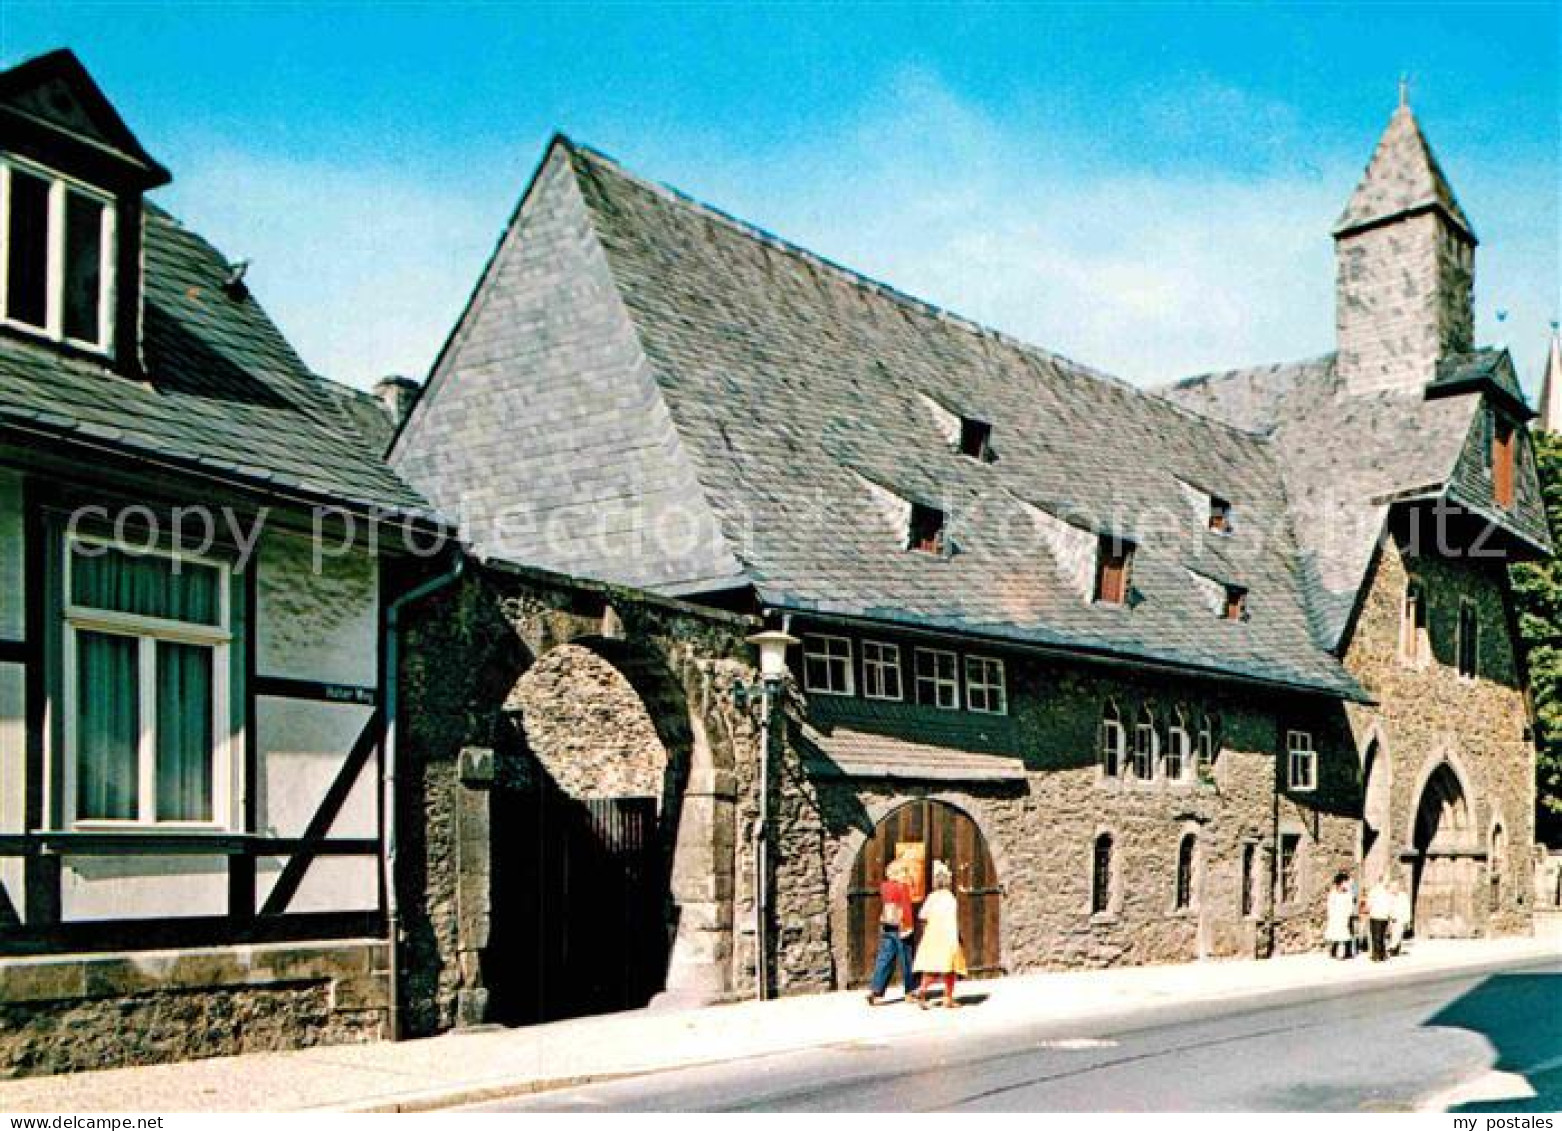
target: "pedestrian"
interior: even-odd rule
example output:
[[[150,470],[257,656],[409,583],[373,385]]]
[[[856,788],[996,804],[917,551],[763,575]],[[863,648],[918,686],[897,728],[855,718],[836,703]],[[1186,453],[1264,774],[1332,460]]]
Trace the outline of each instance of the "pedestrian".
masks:
[[[1352,921],[1355,909],[1355,902],[1351,893],[1350,877],[1341,871],[1334,877],[1334,884],[1327,898],[1324,939],[1329,948],[1330,956],[1337,959],[1348,959],[1352,957],[1353,938]]]
[[[1394,899],[1385,881],[1380,877],[1369,890],[1367,898],[1367,911],[1372,961],[1384,961],[1387,957],[1387,936],[1389,924],[1394,908]]]
[[[1366,904],[1366,894],[1362,888],[1358,874],[1353,870],[1349,872],[1349,888],[1353,905],[1353,913],[1351,922],[1354,945],[1354,954],[1364,953],[1369,949],[1368,922]]]
[[[932,890],[924,901],[920,914],[923,924],[923,934],[916,950],[914,969],[922,975],[919,991],[920,1004],[923,1009],[929,1008],[928,993],[935,979],[942,979],[944,986],[943,1004],[947,1008],[959,1007],[954,995],[957,975],[968,974],[966,960],[960,943],[957,900],[952,890],[952,877],[949,867],[942,861],[935,861],[932,870]]]
[[[881,907],[879,944],[867,1000],[873,1006],[883,1004],[883,996],[898,964],[903,980],[906,1001],[915,997],[916,978],[912,966],[912,938],[915,928],[915,915],[911,897],[909,869],[912,865],[898,857],[886,867],[883,881],[880,886]]]
[[[1387,944],[1388,954],[1397,957],[1402,953],[1405,936],[1410,926],[1412,913],[1412,903],[1409,891],[1403,888],[1397,876],[1390,878],[1388,886],[1392,901]]]

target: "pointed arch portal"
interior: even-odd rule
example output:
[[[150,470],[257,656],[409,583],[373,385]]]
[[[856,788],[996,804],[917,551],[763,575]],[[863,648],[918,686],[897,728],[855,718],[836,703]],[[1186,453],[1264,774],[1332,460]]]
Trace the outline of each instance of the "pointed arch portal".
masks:
[[[1470,937],[1478,933],[1477,898],[1480,881],[1480,849],[1475,836],[1472,808],[1461,780],[1449,762],[1440,763],[1427,778],[1416,805],[1412,835],[1412,887],[1414,900],[1413,923],[1417,934],[1423,937]]]

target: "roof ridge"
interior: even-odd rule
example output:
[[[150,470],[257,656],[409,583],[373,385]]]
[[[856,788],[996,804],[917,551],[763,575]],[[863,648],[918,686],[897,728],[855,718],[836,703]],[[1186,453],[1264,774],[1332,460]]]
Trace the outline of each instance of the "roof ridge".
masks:
[[[587,158],[633,184],[675,204],[695,210],[702,215],[768,247],[841,277],[845,282],[965,330],[980,339],[996,341],[1039,360],[1064,365],[1080,375],[1130,391],[1138,396],[1154,397],[1150,391],[1102,369],[1025,340],[900,289],[803,246],[700,199],[672,185],[643,176],[605,152],[559,133],[555,139],[573,154]]]

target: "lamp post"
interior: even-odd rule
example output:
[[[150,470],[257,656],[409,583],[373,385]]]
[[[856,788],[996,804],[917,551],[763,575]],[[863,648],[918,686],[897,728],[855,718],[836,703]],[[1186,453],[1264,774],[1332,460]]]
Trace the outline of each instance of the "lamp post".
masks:
[[[759,812],[754,831],[755,890],[756,998],[765,1001],[768,989],[768,846],[771,745],[770,734],[775,697],[785,679],[787,649],[800,642],[785,631],[767,630],[749,636],[746,641],[758,649],[760,660],[760,694],[761,708],[760,731]],[[734,688],[734,697],[740,707],[745,706],[754,692],[748,685],[740,684]]]

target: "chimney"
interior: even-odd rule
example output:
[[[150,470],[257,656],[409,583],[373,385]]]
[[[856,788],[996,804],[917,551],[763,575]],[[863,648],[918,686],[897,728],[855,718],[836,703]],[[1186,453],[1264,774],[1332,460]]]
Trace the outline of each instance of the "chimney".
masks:
[[[1433,379],[1439,359],[1473,349],[1473,288],[1475,235],[1408,105],[1402,101],[1381,138],[1364,175],[1336,225],[1338,370],[1348,393],[1420,389]]]
[[[372,393],[379,400],[395,426],[400,426],[415,404],[421,391],[420,385],[412,379],[398,375],[389,375],[377,381],[372,388]]]

